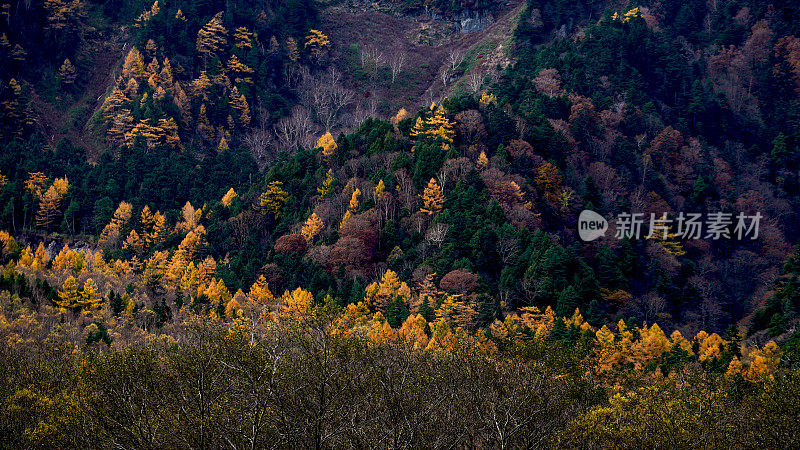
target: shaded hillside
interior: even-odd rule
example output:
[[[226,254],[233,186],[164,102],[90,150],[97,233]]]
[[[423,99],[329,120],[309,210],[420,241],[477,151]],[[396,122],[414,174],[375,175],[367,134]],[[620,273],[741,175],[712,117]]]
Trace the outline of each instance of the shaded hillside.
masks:
[[[494,20],[485,30],[474,32],[460,32],[452,20],[434,20],[425,15],[410,16],[396,15],[374,11],[353,12],[336,7],[324,11],[322,15],[322,27],[328,32],[336,45],[333,53],[336,66],[341,70],[363,104],[362,108],[374,108],[373,113],[388,117],[395,114],[399,109],[416,110],[442,98],[454,90],[475,92],[496,77],[499,67],[505,67],[510,61],[512,34],[522,7],[521,2],[515,2],[493,11]],[[393,77],[393,66],[399,67]],[[362,53],[368,54],[362,60]]]

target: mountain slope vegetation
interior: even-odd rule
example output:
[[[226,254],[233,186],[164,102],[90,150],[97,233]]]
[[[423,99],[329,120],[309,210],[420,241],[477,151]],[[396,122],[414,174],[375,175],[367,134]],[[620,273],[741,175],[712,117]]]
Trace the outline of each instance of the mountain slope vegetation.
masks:
[[[794,2],[761,3],[747,0],[614,2],[537,0],[506,4],[490,2],[232,2],[50,0],[2,5],[0,25],[0,143],[0,337],[2,434],[10,447],[377,446],[581,446],[590,439],[598,446],[797,446],[798,432],[790,427],[800,358],[797,209],[800,203],[800,19]],[[579,215],[591,209],[609,220],[606,236],[590,242],[579,238]],[[721,223],[696,235],[677,228],[688,213]],[[643,216],[641,236],[623,236],[625,214]],[[757,235],[736,220],[759,217]]]

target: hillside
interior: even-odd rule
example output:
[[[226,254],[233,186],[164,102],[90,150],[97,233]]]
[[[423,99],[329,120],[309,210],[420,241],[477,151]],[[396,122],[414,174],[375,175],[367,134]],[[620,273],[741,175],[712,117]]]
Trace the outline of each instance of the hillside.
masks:
[[[800,15],[794,2],[759,3],[751,0],[610,2],[551,0],[430,2],[271,0],[266,2],[51,0],[3,5],[0,38],[0,423],[0,447],[486,447],[796,447],[797,378],[800,359],[800,225],[792,213],[800,207]]]

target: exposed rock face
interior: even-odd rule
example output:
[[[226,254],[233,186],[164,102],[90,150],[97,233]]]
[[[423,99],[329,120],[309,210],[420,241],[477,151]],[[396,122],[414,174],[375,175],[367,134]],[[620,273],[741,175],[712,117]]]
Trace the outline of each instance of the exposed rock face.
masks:
[[[483,31],[485,29],[493,23],[494,19],[490,11],[486,10],[462,10],[454,19],[458,25],[461,33],[466,33]]]

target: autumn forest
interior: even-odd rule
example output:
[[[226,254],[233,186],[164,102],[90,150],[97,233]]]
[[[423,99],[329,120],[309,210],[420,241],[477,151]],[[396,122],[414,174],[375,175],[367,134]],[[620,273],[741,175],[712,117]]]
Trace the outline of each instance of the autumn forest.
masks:
[[[800,6],[788,0],[644,0],[637,2],[586,0],[377,0],[198,0],[0,0],[0,448],[800,448],[800,60]]]

